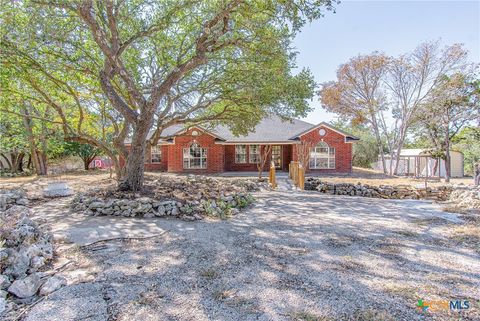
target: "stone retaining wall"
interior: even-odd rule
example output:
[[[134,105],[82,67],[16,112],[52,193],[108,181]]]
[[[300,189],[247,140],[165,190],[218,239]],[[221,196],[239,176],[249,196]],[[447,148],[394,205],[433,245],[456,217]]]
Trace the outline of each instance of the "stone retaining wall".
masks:
[[[87,214],[95,216],[108,215],[130,217],[143,217],[147,218],[168,216],[177,217],[187,220],[197,220],[202,219],[202,215],[218,216],[222,218],[228,216],[237,214],[240,209],[247,206],[253,202],[253,197],[248,193],[240,193],[235,195],[223,196],[217,199],[202,199],[194,201],[182,202],[166,199],[162,200],[158,200],[148,197],[142,197],[134,199],[125,199],[111,198],[103,199],[81,194],[76,196],[70,205],[74,212],[86,211]]]
[[[355,184],[351,183],[331,183],[323,181],[318,178],[311,177],[306,179],[305,184],[305,190],[313,190],[328,194],[337,195],[344,195],[368,197],[391,199],[425,199],[443,201],[447,200],[453,188],[449,186],[443,186],[435,188],[418,188],[407,185],[401,185],[395,186],[387,185],[373,186],[359,183]]]

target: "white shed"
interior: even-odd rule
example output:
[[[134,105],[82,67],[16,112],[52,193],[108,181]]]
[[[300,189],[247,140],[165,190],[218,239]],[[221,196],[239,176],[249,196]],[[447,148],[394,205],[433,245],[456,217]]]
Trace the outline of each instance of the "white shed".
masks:
[[[428,157],[428,151],[421,149],[401,149],[400,158],[397,174],[399,175],[414,176],[427,176],[431,177],[438,176],[445,177],[445,162],[444,160]],[[464,177],[464,156],[462,152],[450,150],[451,164],[451,177]],[[381,160],[375,164],[375,169],[382,169]],[[388,155],[385,155],[387,168],[390,166],[390,160]]]

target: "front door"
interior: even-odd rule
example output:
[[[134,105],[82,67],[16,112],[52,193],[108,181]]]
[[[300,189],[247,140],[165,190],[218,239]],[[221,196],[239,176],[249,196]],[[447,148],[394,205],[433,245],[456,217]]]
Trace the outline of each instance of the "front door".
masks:
[[[277,169],[282,169],[282,146],[277,145],[273,145],[275,146],[272,146],[272,161],[274,162],[276,170]]]

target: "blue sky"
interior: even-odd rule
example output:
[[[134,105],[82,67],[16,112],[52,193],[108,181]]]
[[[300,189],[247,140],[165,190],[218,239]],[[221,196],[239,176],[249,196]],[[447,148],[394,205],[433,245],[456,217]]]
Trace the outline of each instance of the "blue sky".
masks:
[[[337,67],[351,58],[359,54],[367,54],[377,50],[393,56],[412,51],[420,42],[440,39],[443,44],[463,43],[470,54],[471,61],[480,62],[480,1],[384,1],[344,1],[337,6],[336,13],[328,12],[325,17],[311,24],[306,25],[295,39],[294,44],[298,53],[297,62],[298,68],[307,67],[313,72],[317,83],[334,80]],[[322,121],[331,121],[335,116],[324,111],[316,96],[310,105],[315,108],[304,120],[314,123],[318,123]]]

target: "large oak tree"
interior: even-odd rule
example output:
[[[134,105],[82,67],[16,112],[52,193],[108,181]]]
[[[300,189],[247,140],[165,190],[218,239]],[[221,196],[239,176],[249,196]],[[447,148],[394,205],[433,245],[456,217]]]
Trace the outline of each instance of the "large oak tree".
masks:
[[[291,40],[302,25],[307,21],[321,17],[323,11],[331,9],[335,1],[327,0],[306,1],[238,0],[223,1],[177,0],[173,1],[119,0],[93,1],[31,0],[10,3],[9,15],[2,19],[7,25],[7,32],[2,35],[2,47],[12,53],[20,53],[45,72],[43,77],[48,78],[50,74],[59,75],[50,91],[60,90],[78,110],[77,115],[98,108],[94,98],[97,88],[107,98],[112,110],[109,114],[117,129],[114,136],[114,145],[117,151],[126,158],[126,167],[121,188],[139,190],[143,183],[144,159],[147,138],[150,131],[154,131],[154,144],[163,128],[175,124],[210,123],[221,122],[227,124],[237,133],[244,133],[269,112],[286,117],[304,115],[308,108],[307,101],[312,95],[314,85],[311,74],[305,70],[293,76],[291,70],[294,65],[294,53],[291,47]],[[131,135],[132,147],[128,152],[121,146],[127,133]],[[96,139],[77,132],[79,141]],[[66,107],[59,101],[54,103],[61,109]],[[69,118],[58,120],[66,124]],[[83,89],[85,83],[89,85],[89,90]],[[85,99],[79,99],[87,92]],[[70,82],[76,76],[78,80]]]

